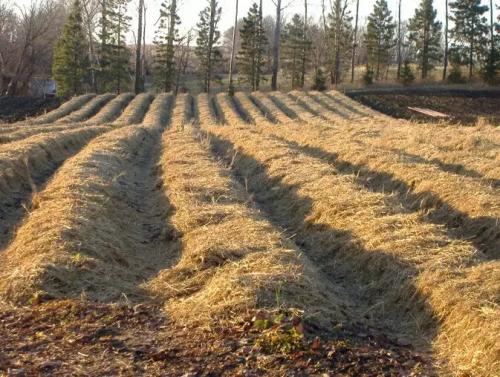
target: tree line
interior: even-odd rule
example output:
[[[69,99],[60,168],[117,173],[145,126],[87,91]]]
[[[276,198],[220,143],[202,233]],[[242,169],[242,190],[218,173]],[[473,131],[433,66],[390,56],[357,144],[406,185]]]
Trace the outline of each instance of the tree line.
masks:
[[[439,21],[433,0],[420,0],[413,16],[408,20],[401,20],[401,8],[410,5],[409,0],[399,0],[398,9],[391,11],[386,0],[377,0],[365,24],[360,25],[359,14],[360,0],[355,0],[354,10],[350,9],[351,0],[320,0],[321,16],[316,21],[308,15],[308,0],[303,1],[304,13],[284,16],[292,0],[272,0],[266,3],[274,8],[275,17],[264,17],[263,0],[255,1],[242,19],[238,17],[238,0],[234,27],[224,33],[219,30],[222,10],[218,0],[207,0],[194,30],[182,34],[178,0],[163,0],[157,20],[153,47],[146,45],[147,8],[144,0],[140,0],[137,9],[131,9],[130,0],[72,0],[68,7],[65,0],[38,0],[17,12],[4,1],[0,0],[0,93],[12,95],[25,91],[31,79],[48,66],[57,84],[58,94],[64,96],[90,91],[100,92],[145,91],[146,77],[152,77],[152,82],[158,91],[179,91],[184,77],[194,71],[199,72],[202,89],[207,92],[229,70],[229,90],[234,91],[234,80],[252,90],[259,90],[263,82],[269,82],[272,89],[276,89],[285,82],[291,88],[311,87],[320,90],[346,82],[353,82],[358,72],[366,84],[389,79],[390,69],[396,72],[396,79],[405,84],[411,83],[417,76],[426,81],[438,66],[443,68],[442,80],[456,83],[470,81],[477,72],[487,84],[499,83],[500,57],[500,16],[494,20],[494,4],[482,5],[480,0],[445,0],[446,14],[444,25]],[[132,28],[130,15],[137,13],[137,24]],[[126,38],[132,32],[134,45],[127,45]]]

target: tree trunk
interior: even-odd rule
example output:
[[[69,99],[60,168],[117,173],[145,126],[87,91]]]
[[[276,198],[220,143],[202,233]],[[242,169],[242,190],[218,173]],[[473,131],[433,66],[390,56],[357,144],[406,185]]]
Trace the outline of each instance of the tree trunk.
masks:
[[[212,73],[213,55],[213,48],[215,29],[215,22],[216,4],[216,0],[211,0],[210,7],[210,25],[208,47],[207,73],[206,82],[206,92],[209,93],[211,88]]]
[[[255,90],[259,91],[260,87],[261,75],[262,51],[262,44],[261,46],[263,34],[262,36],[263,29],[263,0],[260,0],[259,11],[259,23],[258,28],[259,26],[258,43],[257,66],[257,68],[255,80]]]
[[[402,57],[401,28],[401,16],[402,4],[402,0],[399,0],[398,17],[398,34],[397,43],[398,45],[397,50],[398,48],[397,55],[398,53],[397,60],[397,65],[398,63],[397,72],[397,79],[400,80],[401,75]]]
[[[169,92],[172,90],[173,78],[174,67],[172,65],[175,53],[174,49],[175,35],[175,28],[177,16],[177,0],[172,0],[171,4],[169,25],[167,45],[167,66],[165,82],[165,92]]]
[[[493,0],[490,0],[490,25],[491,45],[491,54],[490,58],[492,63],[493,63],[495,46],[494,35],[494,13]]]
[[[278,79],[280,51],[281,33],[281,0],[277,0],[276,11],[276,24],[274,38],[273,54],[272,77],[271,87],[273,91],[276,91],[278,87]]]
[[[237,32],[238,16],[239,0],[236,0],[235,20],[232,38],[231,57],[230,56],[229,78],[229,93],[230,95],[234,95],[233,71],[233,70],[235,54],[236,38]]]
[[[309,0],[304,0],[304,11],[305,9],[304,18],[303,43],[302,60],[300,88],[304,88],[305,84],[306,66],[307,53],[306,48],[307,43],[308,23],[308,6],[307,1]]]
[[[448,40],[449,34],[449,17],[448,0],[446,0],[446,4],[445,25],[445,43],[444,60],[443,81],[446,81],[447,77],[447,72],[449,56],[449,44]]]
[[[355,21],[355,25],[353,39],[352,55],[351,68],[351,83],[355,82],[354,81],[355,75],[355,61],[357,45],[358,21],[359,23],[359,5],[360,1],[358,0],[357,0],[356,11]]]
[[[138,15],[138,30],[136,51],[135,72],[135,93],[137,94],[143,91],[142,78],[141,60],[142,44],[143,20],[143,16],[144,0],[139,0]]]

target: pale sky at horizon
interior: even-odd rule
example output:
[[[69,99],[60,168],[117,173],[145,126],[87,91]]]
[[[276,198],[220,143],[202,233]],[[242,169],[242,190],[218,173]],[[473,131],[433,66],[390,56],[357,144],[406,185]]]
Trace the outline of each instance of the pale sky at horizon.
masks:
[[[199,13],[207,4],[208,0],[178,0],[181,20],[182,22],[181,29],[184,33],[191,28],[195,28],[198,20]],[[147,40],[152,41],[156,27],[155,24],[158,18],[160,5],[163,0],[145,0],[147,8]],[[219,29],[223,32],[234,24],[234,14],[236,6],[236,0],[219,0],[219,3],[222,8],[222,16]],[[303,14],[304,0],[282,0],[283,4],[293,3],[284,10],[284,17],[287,19],[291,18],[295,13]],[[402,15],[403,19],[409,19],[414,13],[415,9],[421,0],[403,0]],[[371,12],[374,4],[376,0],[360,0],[360,21],[362,25],[367,17]],[[308,0],[309,13],[314,19],[319,19],[321,12],[321,6],[322,0]],[[239,0],[239,18],[244,17],[250,7],[255,0]],[[275,15],[275,8],[272,0],[263,0],[264,15]],[[444,20],[445,14],[445,0],[433,0],[438,12],[439,19]],[[398,0],[387,0],[394,17],[397,17]],[[129,7],[129,14],[134,15],[136,12],[138,0],[131,0]],[[30,3],[33,0],[10,0],[14,4],[21,5]],[[355,10],[355,0],[349,0],[351,3],[350,7],[353,15]],[[134,18],[131,30],[136,29],[136,22]],[[500,5],[500,0],[493,0],[494,5]],[[482,4],[489,5],[489,0],[482,0]],[[329,0],[325,0],[328,9]],[[499,11],[495,11],[496,16]]]

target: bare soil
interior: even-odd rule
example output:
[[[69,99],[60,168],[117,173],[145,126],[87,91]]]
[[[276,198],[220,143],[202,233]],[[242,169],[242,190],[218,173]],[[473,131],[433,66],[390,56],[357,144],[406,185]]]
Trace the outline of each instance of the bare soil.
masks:
[[[54,376],[117,375],[181,376],[300,376],[327,374],[333,376],[403,376],[434,375],[428,359],[408,347],[392,343],[387,339],[359,333],[355,336],[346,331],[339,332],[336,338],[322,339],[309,335],[293,338],[288,334],[308,332],[307,325],[297,318],[285,318],[277,325],[262,328],[260,324],[267,320],[268,313],[258,312],[248,313],[248,319],[239,323],[214,323],[211,328],[184,327],[169,320],[161,309],[153,305],[143,304],[138,305],[98,304],[85,301],[53,301],[22,309],[8,309],[0,311],[0,374],[19,376],[49,375]]]
[[[451,116],[450,120],[455,123],[461,123],[467,125],[474,125],[480,117],[485,119],[494,124],[500,124],[500,93],[493,91],[476,92],[456,91],[431,91],[427,92],[417,91],[401,92],[375,91],[360,91],[358,92],[347,93],[350,97],[378,111],[397,118],[406,119],[422,122],[441,122],[442,119],[424,115],[409,109],[409,107],[416,107],[425,108],[440,112]]]

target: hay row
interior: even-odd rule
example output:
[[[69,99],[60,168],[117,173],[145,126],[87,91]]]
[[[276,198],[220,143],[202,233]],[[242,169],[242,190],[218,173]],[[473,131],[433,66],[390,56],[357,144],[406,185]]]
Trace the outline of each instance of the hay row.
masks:
[[[252,123],[257,124],[273,124],[273,120],[274,118],[270,111],[261,103],[257,102],[258,100],[254,98],[251,99],[248,95],[242,92],[240,92],[235,94],[234,99],[238,102],[240,107],[244,108],[248,115],[251,119]],[[256,103],[259,103],[259,108]]]
[[[27,123],[36,125],[53,123],[59,119],[64,117],[80,109],[91,100],[95,97],[95,94],[87,94],[75,97],[61,105],[60,107],[44,115],[35,118],[27,121]]]
[[[330,99],[338,107],[343,107],[353,112],[358,114],[363,117],[376,117],[387,118],[387,116],[374,110],[369,107],[365,106],[359,102],[354,100],[347,96],[335,90],[323,93],[325,97]]]
[[[56,123],[73,123],[82,122],[89,119],[95,115],[110,101],[115,98],[114,94],[107,93],[107,94],[98,95],[92,99],[82,107],[66,116],[57,120]]]
[[[4,144],[13,142],[28,138],[35,135],[39,135],[51,132],[60,131],[66,130],[74,128],[82,127],[82,124],[73,124],[71,125],[51,125],[36,127],[19,127],[19,129],[8,132],[0,133],[0,144]]]
[[[259,105],[258,107],[262,109],[267,113],[271,114],[271,117],[279,123],[284,124],[297,120],[296,114],[286,113],[281,108],[277,106],[275,102],[271,100],[268,96],[261,92],[254,92],[249,96],[254,99],[255,103]]]
[[[169,251],[168,230],[165,221],[168,206],[161,200],[163,196],[156,186],[154,174],[154,149],[160,134],[158,128],[131,126],[112,131],[94,140],[86,148],[63,165],[44,190],[33,199],[33,210],[18,231],[12,243],[0,257],[0,295],[5,300],[22,303],[38,298],[76,298],[84,296],[97,301],[114,301],[125,297],[130,300],[146,295],[140,285],[171,263],[172,255]]]
[[[187,94],[178,94],[176,97],[175,104],[172,111],[171,119],[171,123],[172,127],[179,129],[183,128],[185,123],[193,117],[193,114],[191,114],[191,109],[189,105],[190,99],[191,97]]]
[[[381,147],[393,153],[405,155],[409,158],[418,163],[436,166],[445,171],[480,179],[488,186],[492,184],[498,188],[500,177],[500,170],[498,162],[500,156],[495,138],[499,136],[491,127],[482,126],[478,132],[449,125],[422,125],[394,119],[378,117],[374,118],[357,120],[355,127],[349,122],[339,119],[334,122],[334,127],[340,132],[342,137],[351,139],[363,135],[366,145]],[[310,94],[309,96],[301,95],[304,101],[308,98],[318,99],[318,95]],[[322,101],[322,105],[327,112],[331,108]],[[302,120],[307,121],[304,112],[299,114]],[[437,139],[441,142],[432,142]],[[326,112],[321,112],[325,116]]]
[[[335,130],[317,125],[305,128],[296,124],[290,124],[285,127],[269,128],[269,132],[282,138],[297,143],[299,148],[314,156],[325,159],[344,171],[358,175],[365,186],[374,191],[396,193],[403,206],[408,210],[427,212],[429,220],[445,225],[459,236],[470,238],[478,248],[492,257],[500,257],[500,203],[497,190],[482,184],[477,179],[458,175],[444,171],[435,166],[420,164],[402,156],[376,148],[370,148],[356,141],[364,141],[362,135],[355,138],[345,136]]]
[[[275,102],[278,107],[282,108],[287,108],[291,110],[295,116],[299,117],[305,121],[314,123],[321,119],[318,114],[314,114],[304,110],[304,108],[300,106],[297,102],[292,99],[285,94],[278,92],[269,93],[270,98]]]
[[[171,94],[167,93],[163,93],[157,95],[151,104],[150,108],[146,113],[143,120],[142,124],[145,126],[155,128],[164,128],[167,124],[169,119],[172,106],[173,98]]]
[[[43,185],[51,174],[62,162],[82,148],[89,140],[110,129],[105,127],[88,127],[75,130],[70,130],[35,136],[21,141],[9,143],[0,148],[0,250],[10,238],[15,227],[23,215],[23,206],[29,203],[31,195],[38,190],[38,185]]]
[[[218,103],[213,101],[213,98],[208,96],[207,94],[200,94],[197,98],[197,103],[198,117],[199,121],[205,124],[217,125],[218,124],[224,123],[223,113],[220,108]]]
[[[104,124],[110,123],[117,119],[126,107],[133,99],[135,96],[131,93],[124,93],[117,96],[100,109],[98,113],[86,121],[85,124],[99,125]]]
[[[326,320],[346,321],[343,312],[348,305],[335,286],[320,280],[321,275],[290,241],[283,238],[279,230],[275,228],[251,205],[250,199],[241,186],[232,181],[228,171],[212,159],[209,152],[200,142],[199,137],[191,135],[191,127],[177,119],[163,137],[162,176],[167,196],[174,209],[172,223],[181,234],[182,254],[178,263],[171,269],[163,271],[147,285],[156,295],[167,301],[166,307],[170,315],[181,321],[203,321],[209,319],[229,319],[241,318],[247,309],[284,307],[304,310],[306,315],[325,320],[324,325],[331,325]],[[199,103],[200,113],[207,111],[208,104]],[[179,109],[179,114],[187,112]],[[208,96],[201,95],[206,101]],[[210,122],[217,123],[215,118]]]
[[[138,124],[142,122],[151,104],[154,99],[153,95],[147,93],[143,93],[136,96],[128,105],[120,116],[113,124],[122,126],[125,125]]]
[[[260,205],[302,245],[315,262],[353,293],[353,297],[359,297],[358,306],[373,323],[384,329],[393,329],[392,335],[404,334],[420,341],[438,331],[435,346],[438,352],[450,360],[456,370],[472,371],[477,375],[489,375],[496,369],[498,346],[495,342],[499,327],[498,293],[499,267],[497,262],[486,262],[468,242],[450,239],[446,232],[439,227],[425,222],[421,213],[406,213],[388,194],[376,193],[360,188],[355,174],[348,175],[330,165],[292,149],[286,142],[248,130],[248,126],[218,127],[202,125],[212,135],[214,147],[231,165],[246,183]],[[436,316],[442,323],[441,327],[435,321]]]
[[[335,112],[323,106],[317,102],[312,99],[307,93],[299,91],[293,91],[287,94],[298,102],[303,107],[304,107],[303,111],[311,111],[318,115],[322,118],[334,124],[344,119],[340,112]],[[352,116],[348,119],[355,119],[357,118]]]

